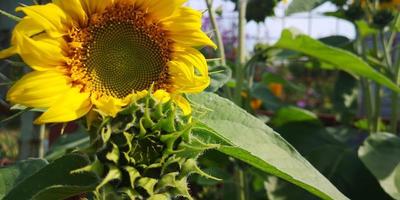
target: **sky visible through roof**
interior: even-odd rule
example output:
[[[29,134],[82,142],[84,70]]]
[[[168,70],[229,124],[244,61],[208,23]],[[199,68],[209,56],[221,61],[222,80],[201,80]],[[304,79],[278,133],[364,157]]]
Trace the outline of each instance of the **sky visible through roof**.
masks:
[[[335,5],[328,3],[322,5],[308,13],[300,13],[289,16],[285,16],[285,11],[288,5],[289,4],[280,3],[275,9],[275,15],[277,16],[267,18],[264,23],[255,23],[254,21],[247,23],[247,38],[248,40],[247,45],[249,49],[252,49],[253,45],[258,42],[268,43],[272,44],[278,40],[283,29],[286,28],[294,28],[315,38],[319,38],[334,35],[340,35],[345,36],[351,39],[355,38],[355,30],[353,25],[347,21],[322,15],[324,12],[335,11]],[[223,32],[228,33],[236,30],[235,27],[237,24],[237,14],[234,10],[235,6],[232,2],[224,0],[214,0],[214,8],[222,7],[223,12],[223,16],[219,19],[219,23]],[[205,10],[206,6],[203,0],[189,0],[187,5],[199,10]]]

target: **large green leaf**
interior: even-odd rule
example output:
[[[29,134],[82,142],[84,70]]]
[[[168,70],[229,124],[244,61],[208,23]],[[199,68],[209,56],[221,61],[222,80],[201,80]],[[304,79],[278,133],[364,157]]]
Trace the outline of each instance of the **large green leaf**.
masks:
[[[94,190],[98,182],[98,178],[92,173],[87,172],[77,173],[71,173],[71,171],[81,168],[89,164],[89,162],[86,157],[78,154],[71,154],[65,156],[42,168],[36,173],[17,184],[4,198],[4,200],[25,200],[32,199],[36,200],[61,199],[65,199],[69,197]]]
[[[366,166],[374,175],[379,181],[384,190],[395,199],[400,199],[400,179],[399,181],[400,173],[400,138],[392,134],[388,133],[377,133],[369,137],[359,149],[359,156],[362,161]]]
[[[327,45],[306,35],[301,34],[297,34],[289,30],[284,30],[279,41],[275,45],[275,47],[280,48],[288,49],[304,53],[305,54],[316,58],[328,63],[335,65],[339,69],[343,70],[353,75],[368,78],[375,81],[380,84],[385,86],[396,92],[400,92],[400,88],[395,85],[390,79],[381,74],[375,70],[369,65],[359,57],[352,53],[338,48]]]
[[[327,1],[328,0],[293,0],[286,11],[286,15],[290,15],[296,13],[302,12],[306,12],[310,11],[320,5]]]
[[[202,93],[204,94],[190,96],[191,102],[197,107],[193,114],[195,119],[199,121],[200,125],[195,129],[197,137],[211,143],[213,142],[221,144],[219,151],[241,160],[259,169],[277,176],[297,185],[324,199],[332,199],[339,200],[348,198],[339,191],[305,159],[288,143],[277,133],[267,126],[261,121],[235,105],[228,100],[211,93]]]
[[[287,106],[289,107],[285,107],[278,110],[275,115],[271,122],[273,124],[276,126],[281,126],[288,123],[296,122],[309,121],[318,125],[322,124],[318,121],[318,117],[313,113],[309,111],[304,110],[300,108],[292,106]]]
[[[341,191],[349,198],[354,200],[361,199],[374,199],[385,200],[390,198],[383,190],[375,178],[363,164],[357,155],[357,143],[360,139],[360,133],[354,129],[345,127],[325,128],[322,124],[318,124],[318,119],[308,119],[303,117],[304,121],[293,120],[277,127],[276,130],[306,158],[317,169],[326,177]],[[280,180],[276,180],[268,182],[267,187],[271,200],[278,199],[283,199],[310,200],[315,199],[305,192],[300,190],[292,185]],[[286,112],[287,115],[296,115],[301,116],[300,110],[292,113]],[[276,120],[274,116],[273,121]]]
[[[47,161],[42,159],[27,159],[29,160],[24,160],[16,163],[16,164],[7,167],[1,168],[0,169],[0,199],[2,199],[5,195],[7,193],[16,185],[42,168],[47,165]]]

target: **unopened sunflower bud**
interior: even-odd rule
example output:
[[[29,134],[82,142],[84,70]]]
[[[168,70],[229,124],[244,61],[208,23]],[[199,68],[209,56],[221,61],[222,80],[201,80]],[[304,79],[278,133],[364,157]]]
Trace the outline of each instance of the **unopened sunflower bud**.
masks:
[[[98,136],[96,147],[94,163],[90,166],[83,168],[85,170],[95,170],[101,179],[100,183],[96,189],[95,196],[100,197],[118,197],[124,199],[169,199],[178,196],[190,199],[189,189],[187,185],[187,177],[191,174],[196,173],[209,178],[214,178],[201,171],[197,164],[196,158],[206,150],[218,146],[206,144],[191,136],[193,124],[188,116],[184,116],[173,102],[161,103],[150,94],[148,96],[136,102],[117,114],[115,118],[104,121],[100,127],[98,127],[97,133],[103,134]]]

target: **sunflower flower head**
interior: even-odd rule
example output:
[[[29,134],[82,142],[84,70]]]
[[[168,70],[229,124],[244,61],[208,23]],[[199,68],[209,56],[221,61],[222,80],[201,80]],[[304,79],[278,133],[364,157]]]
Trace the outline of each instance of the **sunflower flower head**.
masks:
[[[150,92],[161,102],[171,101],[177,104],[186,115],[191,113],[190,104],[181,94],[202,92],[210,83],[205,57],[195,48],[205,46],[217,47],[201,29],[201,12],[183,6],[184,0],[55,0],[50,4],[19,7],[15,10],[24,12],[26,16],[15,27],[11,41],[11,47],[0,52],[0,59],[17,53],[33,70],[18,81],[8,92],[7,99],[12,103],[47,110],[36,121],[36,123],[66,122],[82,117],[93,109],[104,115],[115,117],[120,110],[132,102],[141,99]],[[151,87],[155,91],[148,91]]]

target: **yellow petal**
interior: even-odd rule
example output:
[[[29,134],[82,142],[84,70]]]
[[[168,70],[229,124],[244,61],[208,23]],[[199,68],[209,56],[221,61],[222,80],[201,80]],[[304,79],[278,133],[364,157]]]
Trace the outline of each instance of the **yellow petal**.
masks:
[[[30,37],[34,35],[38,34],[44,31],[43,27],[36,23],[32,18],[28,17],[24,17],[16,26],[13,31],[13,35],[11,41],[11,47],[7,49],[0,51],[0,59],[6,58],[18,53],[17,36],[18,34],[22,34],[27,36]]]
[[[44,32],[45,30],[40,24],[36,22],[33,18],[29,17],[24,17],[15,27],[15,28],[13,31],[13,35],[11,40],[11,44],[14,45],[18,44],[17,43],[16,32],[17,32],[20,34],[26,35],[27,37],[31,37],[40,33]]]
[[[170,32],[170,35],[172,39],[176,44],[188,47],[195,47],[210,46],[215,49],[217,48],[216,44],[203,32],[201,30],[185,31],[184,31],[175,30]]]
[[[14,46],[10,46],[12,47],[5,49],[1,51],[0,52],[0,59],[3,59],[11,56],[18,53],[17,50],[18,49]]]
[[[83,7],[88,15],[89,16],[96,13],[99,14],[100,14],[108,7],[114,3],[114,0],[80,0]]]
[[[68,78],[62,74],[58,72],[54,71],[34,71],[22,77],[17,83],[12,86],[8,92],[7,96],[7,100],[15,104],[21,104],[28,107],[39,108],[47,108],[51,106],[58,100],[59,96],[63,94],[68,91],[70,87]]]
[[[37,124],[52,123],[56,123],[67,122],[75,120],[81,117],[89,112],[92,106],[90,99],[90,93],[81,93],[78,88],[72,88],[66,92],[61,94],[56,102],[44,113],[37,119],[36,119],[34,123]]]
[[[122,109],[122,107],[127,105],[127,102],[124,102],[123,100],[112,97],[107,96],[103,96],[99,98],[98,99],[94,97],[91,98],[93,103],[96,107],[99,112],[104,115],[108,116],[115,117],[118,112]]]
[[[148,10],[148,12],[153,19],[158,21],[163,19],[169,17],[173,16],[179,9],[187,0],[146,0],[149,2],[146,7],[142,9]]]
[[[171,98],[170,94],[167,91],[163,90],[157,90],[157,91],[153,93],[153,95],[159,102],[164,103],[168,102]]]
[[[187,100],[187,99],[180,95],[177,95],[173,97],[173,100],[181,109],[184,115],[188,115],[191,114],[192,111],[190,103]]]
[[[62,48],[64,44],[62,42],[64,41],[50,38],[45,34],[41,34],[39,37],[31,38],[24,34],[19,32],[15,32],[15,37],[18,42],[17,44],[19,53],[26,64],[27,63],[30,67],[36,70],[41,71],[52,69],[57,66],[61,66],[64,65],[66,59],[63,53],[64,53]]]
[[[172,89],[174,92],[185,93],[196,93],[201,92],[210,85],[210,79],[208,75],[208,69],[206,61],[204,57],[198,50],[191,48],[186,48],[179,52],[175,52],[173,60],[168,63],[169,68],[169,72],[171,76],[172,85]]]
[[[22,7],[18,7],[15,11],[23,11],[26,15],[30,17],[43,27],[47,32],[47,33],[53,37],[60,37],[67,33],[68,29],[67,25],[71,22],[67,20],[68,18],[64,11],[58,6],[52,3],[49,3],[44,5],[35,5]]]
[[[169,30],[169,34],[173,41],[180,45],[192,47],[206,46],[210,46],[214,48],[217,48],[216,44],[201,30],[202,14],[198,11],[188,8],[182,7],[176,15],[172,17],[165,19],[162,23],[165,28]]]
[[[205,58],[197,49],[191,48],[185,48],[183,51],[176,54],[175,59],[179,60],[185,63],[187,64],[185,65],[192,65],[197,69],[201,76],[208,76],[208,67],[207,62]]]
[[[64,12],[68,14],[71,18],[81,26],[85,26],[87,24],[88,18],[88,17],[81,3],[81,0],[53,0],[53,3],[60,7]]]

